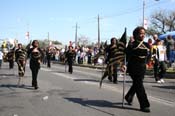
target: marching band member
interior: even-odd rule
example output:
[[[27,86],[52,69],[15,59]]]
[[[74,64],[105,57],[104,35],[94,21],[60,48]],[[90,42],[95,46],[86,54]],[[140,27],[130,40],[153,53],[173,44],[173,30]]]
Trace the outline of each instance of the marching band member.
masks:
[[[32,86],[35,88],[33,89],[38,89],[38,87],[37,78],[40,67],[40,66],[43,56],[42,50],[39,48],[39,42],[36,40],[35,39],[32,43],[32,49],[31,47],[28,51],[28,57],[30,57],[30,68],[32,72]]]
[[[22,44],[18,44],[18,49],[16,49],[15,54],[15,61],[17,62],[18,66],[18,74],[19,76],[18,85],[20,85],[21,80],[23,84],[23,80],[22,80],[25,73],[25,68],[26,62],[27,54],[26,50],[22,48]]]
[[[135,40],[132,45],[130,43],[126,49],[126,53],[128,60],[127,70],[133,81],[133,83],[131,87],[125,97],[125,100],[129,103],[127,104],[132,104],[133,98],[135,94],[136,93],[138,100],[140,104],[140,110],[144,112],[150,112],[150,108],[149,110],[150,104],[147,97],[143,83],[143,81],[146,69],[146,62],[148,54],[149,48],[147,43],[143,41],[145,37],[145,31],[144,27],[138,27],[134,29],[133,34]]]
[[[69,46],[68,51],[66,53],[66,58],[65,62],[68,62],[69,68],[68,70],[71,75],[73,72],[73,67],[72,67],[75,57],[75,53],[72,46]]]

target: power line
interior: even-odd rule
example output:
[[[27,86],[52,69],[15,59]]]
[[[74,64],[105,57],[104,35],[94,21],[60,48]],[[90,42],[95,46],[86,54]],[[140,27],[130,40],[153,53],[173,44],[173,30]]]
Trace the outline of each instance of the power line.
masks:
[[[124,15],[131,14],[139,11],[143,9],[142,5],[143,6],[142,4],[139,8],[133,9],[131,8],[123,12],[119,12],[121,13],[111,15],[105,16],[102,18],[104,19],[118,17]],[[164,1],[162,0],[163,1],[151,4],[146,5],[145,8],[148,8],[146,9],[151,8],[152,8],[152,7],[157,5],[160,4],[158,5],[168,2],[165,0]]]
[[[142,10],[144,8],[142,6],[144,5],[140,5],[140,7],[134,9],[132,8],[126,10],[119,13],[110,15],[102,16],[101,15],[101,19],[105,20],[106,19],[113,18],[125,15],[134,13]],[[158,1],[155,3],[148,4],[144,7],[147,9],[151,8],[158,5],[167,3],[167,0],[160,0],[162,1]],[[97,22],[95,20],[93,21],[88,21],[92,19],[95,19],[95,17],[93,18],[90,19],[90,18],[87,19],[89,20],[85,22],[82,24],[88,24]]]

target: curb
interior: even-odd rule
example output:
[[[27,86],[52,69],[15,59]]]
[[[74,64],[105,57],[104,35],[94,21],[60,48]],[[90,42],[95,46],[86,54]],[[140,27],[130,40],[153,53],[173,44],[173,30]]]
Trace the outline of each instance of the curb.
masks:
[[[80,64],[73,64],[73,66],[86,67],[92,68],[95,69],[103,69],[107,66],[103,65],[105,66],[95,65],[97,66],[92,65]],[[175,72],[168,72],[165,74],[165,78],[168,79],[175,79]],[[153,71],[151,70],[147,70],[145,74],[151,76],[149,75],[154,75]],[[53,64],[58,64],[65,65],[65,63],[61,62],[57,62],[53,61]]]

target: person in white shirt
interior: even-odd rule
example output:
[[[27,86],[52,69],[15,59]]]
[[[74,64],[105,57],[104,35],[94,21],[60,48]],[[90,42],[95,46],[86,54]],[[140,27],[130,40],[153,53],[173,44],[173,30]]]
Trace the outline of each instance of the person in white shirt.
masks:
[[[157,43],[157,47],[154,49],[156,53],[155,55],[157,56],[155,56],[158,62],[158,70],[157,70],[159,78],[158,77],[157,83],[164,83],[164,80],[163,79],[166,72],[166,63],[165,63],[167,60],[166,52],[166,48],[163,44],[163,41],[159,40]]]
[[[2,65],[3,55],[2,51],[0,49],[0,69]]]

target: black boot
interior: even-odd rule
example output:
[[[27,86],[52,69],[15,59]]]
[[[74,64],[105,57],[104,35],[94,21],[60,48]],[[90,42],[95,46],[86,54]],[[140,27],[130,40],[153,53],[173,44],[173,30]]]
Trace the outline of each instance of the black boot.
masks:
[[[118,83],[117,77],[113,77],[113,83],[116,84]]]
[[[112,77],[110,76],[108,76],[108,79],[111,83],[112,81]]]
[[[35,85],[33,81],[32,82],[32,87],[36,86]]]
[[[143,112],[149,113],[150,112],[150,108],[148,107],[143,108],[139,109]]]
[[[40,87],[36,86],[34,88],[35,90],[39,88]]]
[[[125,96],[125,100],[127,101],[128,105],[132,105],[133,97],[131,96]]]

